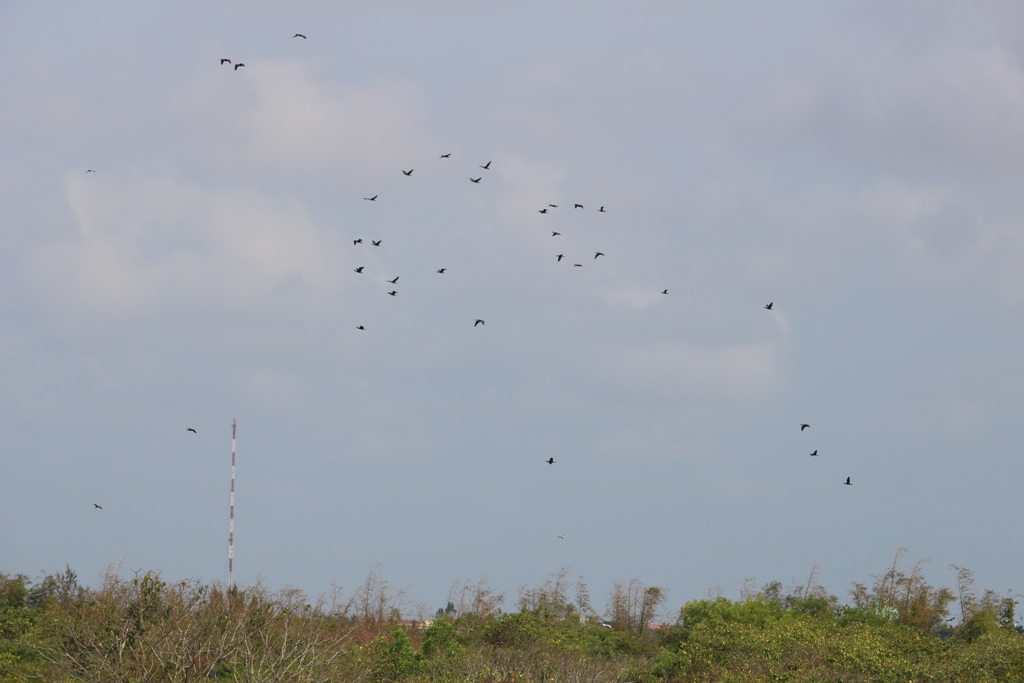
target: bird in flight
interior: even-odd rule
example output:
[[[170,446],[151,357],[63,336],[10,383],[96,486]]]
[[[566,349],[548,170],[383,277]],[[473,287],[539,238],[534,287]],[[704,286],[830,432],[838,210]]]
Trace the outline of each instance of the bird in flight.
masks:
[[[772,310],[773,304],[773,302],[770,302],[763,307],[767,310]]]
[[[449,158],[451,157],[451,153],[446,153],[448,154],[443,154],[438,158]]]
[[[550,204],[549,203],[548,207],[553,208],[558,208],[558,205]]]
[[[485,170],[489,170],[490,164],[491,166],[491,161],[489,161],[484,165],[478,166],[481,168]]]
[[[556,255],[556,262],[560,262],[564,257],[564,254],[560,254]]]
[[[400,276],[396,276],[393,280],[388,280],[387,282],[392,284],[396,284]]]
[[[575,263],[574,266],[575,267],[583,267],[582,264]]]
[[[666,295],[668,294],[668,290],[666,289],[661,291],[662,294]]]
[[[391,291],[387,293],[392,296],[396,296],[397,295],[397,291]]]
[[[197,435],[197,430],[193,428],[190,427],[185,430],[189,432],[196,433]]]
[[[361,266],[354,269],[354,272],[358,273],[362,273],[364,268],[364,266]]]
[[[602,206],[599,208],[599,212],[605,212],[605,210],[604,206]]]
[[[402,173],[406,176],[411,176],[414,170],[415,169],[411,169],[408,171],[402,170]]]
[[[375,241],[371,240],[371,244],[374,246],[380,246],[382,241],[383,240],[379,240]]]
[[[574,209],[582,209],[585,207],[581,204],[574,204]]]
[[[234,70],[236,70],[241,67],[245,67],[245,64],[243,63],[236,63],[238,64],[234,64]]]
[[[364,199],[364,200],[371,201],[376,201],[376,200],[379,195],[374,195],[373,197],[365,198]]]
[[[447,269],[445,268],[441,268],[436,271],[439,274],[444,274]]]
[[[548,213],[548,212],[547,208],[543,208],[545,209],[539,210],[539,213],[544,214]]]
[[[363,243],[363,239],[362,238],[358,238],[358,239],[353,240],[353,244],[355,245]]]
[[[299,33],[297,33],[292,37],[294,38],[298,38],[307,39],[307,36],[304,35]]]
[[[231,64],[232,63],[230,59],[225,58],[221,58],[220,63],[221,65],[226,64],[224,63]]]
[[[477,179],[470,178],[471,182],[476,183],[480,183],[481,179],[482,181],[482,176],[479,178],[475,178]]]
[[[561,235],[561,233],[554,231],[552,231],[552,237],[559,236]]]
[[[474,325],[475,326],[485,324],[485,321],[481,319],[476,319]]]
[[[605,254],[601,252],[596,252],[594,258],[596,259],[600,256],[604,256]]]
[[[86,174],[91,173],[96,173],[96,171],[91,169],[89,169],[85,172]]]
[[[845,482],[843,483],[846,485],[851,485],[852,487],[851,477],[848,476]]]
[[[94,508],[99,509],[104,509],[100,505],[93,503],[94,507]]]
[[[365,330],[365,327],[362,325],[358,325],[357,327],[356,325],[356,329],[361,330]]]
[[[810,426],[809,424],[803,423],[800,426],[800,430],[803,431],[807,428],[811,427]]]
[[[547,464],[551,465],[555,464],[555,461],[553,457],[550,457],[549,459],[545,461]]]
[[[556,536],[559,539],[565,539],[565,535],[564,534]]]
[[[816,450],[811,453],[810,452],[810,456],[815,457],[813,456],[818,456],[818,450]]]

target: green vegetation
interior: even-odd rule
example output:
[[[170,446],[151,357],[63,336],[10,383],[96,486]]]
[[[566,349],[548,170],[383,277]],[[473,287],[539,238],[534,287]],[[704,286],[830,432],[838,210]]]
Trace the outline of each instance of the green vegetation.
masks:
[[[912,681],[987,682],[1024,681],[1024,637],[1014,625],[1014,599],[988,591],[976,592],[971,571],[955,566],[956,588],[935,588],[924,580],[920,562],[908,571],[901,569],[902,550],[888,569],[869,584],[853,584],[848,605],[816,584],[814,571],[804,585],[785,590],[779,582],[745,587],[738,602],[720,598],[686,602],[671,625],[650,628],[666,598],[664,590],[634,580],[614,585],[604,615],[594,612],[586,585],[559,571],[541,586],[520,590],[515,611],[501,612],[504,597],[480,582],[455,584],[447,606],[428,621],[405,622],[398,617],[402,594],[392,591],[376,569],[346,602],[338,594],[312,602],[295,588],[271,592],[260,586],[227,591],[222,586],[165,581],[154,572],[123,578],[111,572],[98,588],[82,588],[71,569],[34,581],[22,575],[0,575],[0,682],[71,681],[106,683],[217,681],[264,682],[364,681],[372,683],[456,681],[669,683],[675,681],[907,682]],[[950,627],[950,608],[956,605],[956,628]]]

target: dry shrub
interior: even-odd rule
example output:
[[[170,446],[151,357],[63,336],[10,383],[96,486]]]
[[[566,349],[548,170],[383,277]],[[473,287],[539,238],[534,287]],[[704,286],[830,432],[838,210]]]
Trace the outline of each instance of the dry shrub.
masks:
[[[262,587],[226,590],[220,585],[167,584],[155,573],[137,574],[129,581],[110,571],[99,590],[87,592],[84,598],[51,610],[38,650],[65,679],[90,683],[145,681],[187,682],[214,679],[265,683],[275,681],[314,682],[334,680],[339,659],[348,650],[353,624],[332,614],[324,601],[308,604],[303,593],[288,588],[273,594]]]

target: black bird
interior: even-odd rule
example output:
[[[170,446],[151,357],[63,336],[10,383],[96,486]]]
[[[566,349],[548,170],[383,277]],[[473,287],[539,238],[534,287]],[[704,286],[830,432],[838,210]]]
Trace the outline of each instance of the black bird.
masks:
[[[299,33],[297,33],[292,37],[295,38],[300,38],[307,39],[307,36],[304,35]]]
[[[557,262],[559,262],[564,258],[564,254],[560,254],[556,255]]]
[[[582,264],[575,263],[577,264],[573,264],[575,268],[576,267],[583,267]]]
[[[773,304],[773,302],[770,302],[763,307],[767,310],[772,310]]]
[[[449,158],[451,157],[451,153],[446,153],[448,154],[443,154],[438,158]]]
[[[548,207],[553,208],[558,208],[558,205],[550,204],[549,203]]]
[[[803,431],[807,428],[811,427],[810,426],[809,424],[803,423],[800,426],[800,430]]]
[[[362,325],[360,325],[356,327],[356,329],[361,330],[365,330],[365,327]]]
[[[491,166],[491,161],[488,161],[485,165],[479,166],[481,168],[485,170],[489,170],[490,164]]]
[[[192,428],[187,428],[186,431],[194,433],[197,433],[196,429]]]
[[[545,461],[546,463],[550,465],[555,464],[555,461],[553,457],[550,457],[549,459]]]
[[[402,170],[402,173],[407,176],[411,176],[414,170],[415,169],[411,169],[408,171]]]
[[[602,206],[599,208],[599,212],[605,212],[605,210],[604,206]]]
[[[565,539],[565,535],[564,534],[556,536],[559,539]]]
[[[559,236],[561,235],[561,233],[554,231],[552,231],[552,237]]]
[[[383,240],[372,241],[371,239],[371,244],[374,246],[380,246],[382,241]]]
[[[86,174],[91,173],[96,173],[96,171],[91,169],[89,169],[85,172]]]
[[[362,238],[358,238],[358,239],[353,240],[353,244],[355,245],[363,243],[363,239]]]
[[[545,209],[539,210],[539,213],[544,214],[548,213],[547,208],[543,208]]]
[[[364,199],[364,200],[371,201],[376,201],[376,200],[379,195],[374,195],[373,197],[365,198]]]
[[[816,450],[809,455],[813,457],[815,456],[818,456],[818,451]]]
[[[850,485],[852,486],[851,478],[849,477],[848,476],[845,482],[844,481],[845,485]]]
[[[365,267],[361,266],[354,269],[354,272],[358,273],[362,273],[364,268]]]
[[[392,284],[396,284],[400,276],[395,276],[397,277],[392,280],[388,280],[387,282]]]
[[[225,58],[221,58],[220,63],[222,65],[226,63],[230,64],[232,63],[230,59]]]
[[[585,207],[581,204],[574,204],[574,209],[582,209]]]
[[[444,274],[446,270],[446,268],[442,268],[435,271],[439,274]]]
[[[236,63],[238,64],[234,64],[234,70],[236,70],[241,67],[245,67],[245,64],[243,63]]]
[[[100,505],[93,503],[94,507],[94,508],[99,509],[104,509]]]
[[[604,256],[605,254],[601,252],[596,252],[594,258],[596,259],[600,256]]]
[[[479,326],[477,325],[485,324],[485,321],[481,319],[476,319],[475,324],[474,322],[474,327]]]
[[[396,296],[397,295],[397,291],[391,291],[387,293],[392,296]]]
[[[476,183],[480,183],[480,182],[482,179],[482,177],[478,178],[475,179],[471,178],[470,177],[471,182]]]
[[[661,293],[666,295],[668,294],[668,290],[666,288],[664,291],[663,289]]]

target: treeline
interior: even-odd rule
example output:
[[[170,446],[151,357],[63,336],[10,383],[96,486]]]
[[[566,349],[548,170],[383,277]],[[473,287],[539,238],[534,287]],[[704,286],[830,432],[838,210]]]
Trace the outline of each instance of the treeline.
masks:
[[[787,588],[778,582],[745,586],[738,602],[719,597],[688,602],[663,625],[657,618],[667,598],[664,590],[634,580],[614,585],[603,614],[593,609],[586,584],[562,570],[538,587],[520,589],[513,611],[502,611],[506,599],[482,581],[456,583],[444,606],[435,611],[419,608],[418,620],[402,620],[403,594],[391,588],[376,568],[348,598],[337,591],[312,602],[298,589],[270,591],[261,586],[226,590],[222,585],[165,581],[154,571],[125,578],[111,571],[97,589],[82,586],[71,568],[32,582],[27,576],[0,574],[0,681],[73,681],[107,683],[214,681],[275,682],[365,681],[369,683],[456,681],[668,683],[674,681],[895,681],[1024,682],[1024,636],[1014,622],[1015,596],[976,590],[970,570],[954,566],[955,587],[932,587],[922,575],[923,562],[904,569],[900,550],[890,567],[867,583],[853,585],[847,604],[818,585],[814,570],[805,583]]]

